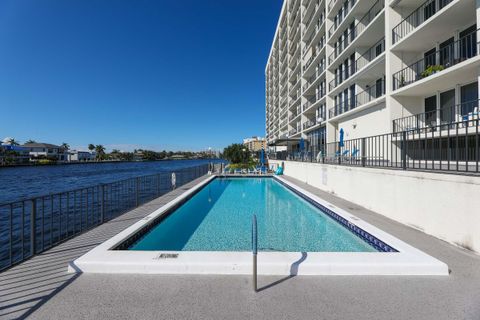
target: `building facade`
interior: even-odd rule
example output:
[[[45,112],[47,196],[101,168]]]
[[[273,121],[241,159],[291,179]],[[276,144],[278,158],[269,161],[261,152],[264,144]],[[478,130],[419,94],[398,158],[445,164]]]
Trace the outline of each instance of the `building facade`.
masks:
[[[251,137],[253,138],[248,138],[243,140],[243,144],[252,152],[257,152],[263,149],[266,150],[266,139],[261,137]]]
[[[41,159],[48,159],[56,161],[68,161],[68,151],[60,146],[46,143],[25,143],[22,147],[26,148],[29,152],[31,160],[34,161]]]
[[[68,152],[68,156],[67,160],[70,162],[83,162],[94,161],[96,157],[96,153],[95,152],[85,151],[73,150],[69,150]]]
[[[0,166],[11,165],[17,165],[28,164],[30,159],[28,149],[20,146],[5,144],[0,144]]]
[[[266,138],[272,152],[282,146],[294,151],[305,140],[307,151],[314,156],[325,151],[326,144],[386,134],[407,132],[413,149],[416,132],[435,132],[431,145],[441,151],[443,145],[450,146],[450,135],[458,135],[459,127],[464,140],[456,141],[457,146],[463,145],[468,159],[468,147],[478,150],[478,142],[472,142],[467,135],[477,129],[479,116],[478,83],[480,64],[477,22],[480,18],[480,0],[431,0],[427,1],[401,0],[285,0],[281,12],[265,71],[266,83]],[[415,158],[411,149],[407,155],[410,160]],[[432,152],[432,156],[441,156],[440,152]],[[425,150],[427,142],[422,142]]]

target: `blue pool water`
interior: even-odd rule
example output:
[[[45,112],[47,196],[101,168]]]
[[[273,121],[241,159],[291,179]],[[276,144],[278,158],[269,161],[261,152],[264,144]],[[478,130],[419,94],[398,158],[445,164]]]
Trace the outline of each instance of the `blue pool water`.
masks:
[[[130,246],[129,250],[207,251],[251,251],[251,231],[252,215],[256,213],[258,222],[258,245],[260,251],[317,252],[377,252],[377,250],[352,232],[272,178],[216,178],[137,241]]]

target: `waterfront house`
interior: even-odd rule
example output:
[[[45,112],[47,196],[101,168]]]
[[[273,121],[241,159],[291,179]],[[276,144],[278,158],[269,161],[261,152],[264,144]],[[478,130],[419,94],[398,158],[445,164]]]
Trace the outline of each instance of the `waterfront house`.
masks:
[[[72,162],[83,162],[94,161],[96,157],[96,153],[95,152],[76,150],[69,150],[68,152],[67,161]]]
[[[42,159],[47,159],[55,161],[67,161],[68,155],[67,150],[59,146],[51,144],[45,143],[27,143],[22,146],[28,149],[30,156],[30,161],[36,161]]]

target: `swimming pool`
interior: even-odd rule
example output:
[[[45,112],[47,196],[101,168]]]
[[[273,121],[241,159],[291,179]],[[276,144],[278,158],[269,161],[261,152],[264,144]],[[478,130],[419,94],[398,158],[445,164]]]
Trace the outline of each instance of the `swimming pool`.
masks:
[[[282,177],[228,178],[211,176],[146,217],[69,264],[69,272],[114,273],[184,274],[251,274],[251,224],[253,213],[258,217],[259,256],[258,274],[275,275],[449,275],[447,265],[347,212],[308,192]]]
[[[378,250],[324,212],[272,178],[216,178],[194,195],[186,202],[153,227],[140,238],[128,246],[128,250],[204,251],[251,251],[251,227],[252,215],[256,213],[258,224],[258,243],[260,251],[313,252],[374,252]]]

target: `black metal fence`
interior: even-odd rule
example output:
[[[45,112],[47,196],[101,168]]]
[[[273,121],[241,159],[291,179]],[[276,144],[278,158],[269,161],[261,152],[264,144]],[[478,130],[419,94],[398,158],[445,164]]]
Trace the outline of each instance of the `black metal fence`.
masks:
[[[68,191],[0,205],[0,271],[19,263],[64,241],[99,225],[172,190],[172,172],[162,172],[157,174],[139,177]],[[212,170],[212,165],[207,164],[174,171],[177,187],[185,184],[207,173],[208,170]]]
[[[329,143],[322,145],[319,152],[315,154],[309,151],[301,152],[281,152],[274,154],[269,154],[270,159],[312,162],[341,165],[369,167],[390,168],[409,170],[416,169],[438,171],[446,171],[458,173],[479,173],[480,153],[480,137],[479,132],[480,120],[476,118],[454,123],[442,124],[437,126],[408,130],[400,132],[346,140],[341,147],[339,142]]]

